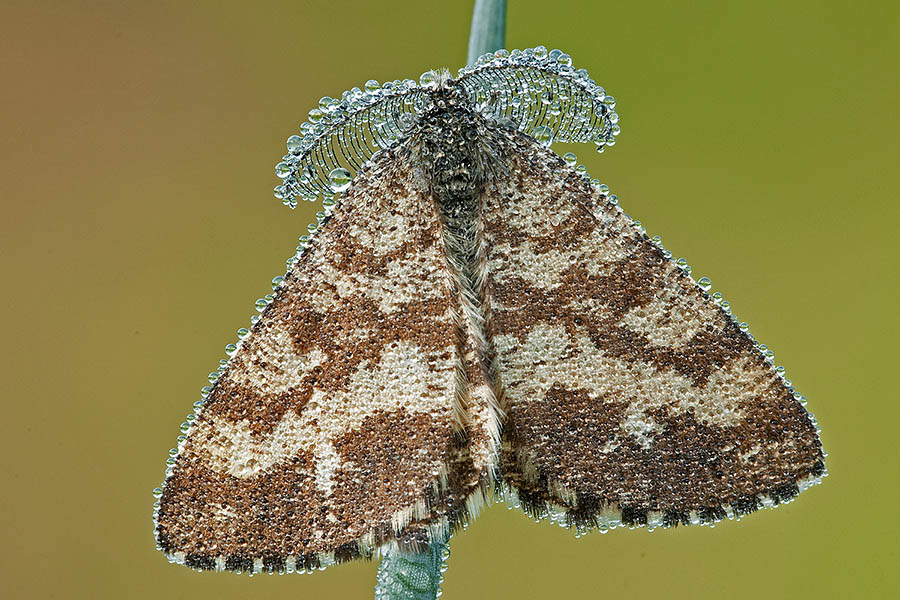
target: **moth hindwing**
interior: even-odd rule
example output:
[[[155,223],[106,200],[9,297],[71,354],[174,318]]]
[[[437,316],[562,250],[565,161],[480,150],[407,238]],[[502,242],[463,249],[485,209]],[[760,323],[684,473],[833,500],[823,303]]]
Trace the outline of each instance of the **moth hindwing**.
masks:
[[[173,560],[200,569],[247,571],[304,571],[371,554],[386,545],[412,550],[445,537],[472,517],[494,492],[537,518],[549,517],[580,530],[628,525],[665,526],[712,522],[790,500],[826,473],[817,425],[783,375],[722,302],[619,208],[609,189],[545,148],[553,139],[596,142],[599,149],[613,145],[619,130],[615,102],[563,53],[540,48],[486,56],[456,77],[428,71],[417,84],[408,80],[347,91],[340,100],[323,98],[275,171],[284,181],[275,192],[288,206],[323,193],[326,205],[273,296],[219,373],[206,399],[186,424],[155,509],[157,544]]]

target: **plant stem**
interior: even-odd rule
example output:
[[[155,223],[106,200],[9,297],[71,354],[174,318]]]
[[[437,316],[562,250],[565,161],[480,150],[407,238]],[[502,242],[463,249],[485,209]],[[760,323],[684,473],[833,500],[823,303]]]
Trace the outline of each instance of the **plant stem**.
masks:
[[[375,600],[434,600],[440,594],[440,585],[443,580],[442,574],[449,554],[449,540],[445,542],[433,542],[424,551],[417,553],[405,553],[398,551],[384,554],[378,570],[375,592]]]
[[[399,551],[384,554],[378,569],[375,600],[434,600],[439,596],[445,562],[449,554],[449,540],[435,541],[420,553],[403,553]],[[470,33],[467,64],[472,64],[483,54],[505,47],[506,12],[506,0],[475,0]]]
[[[472,65],[479,56],[489,52],[493,52],[505,46],[506,15],[506,0],[476,0],[474,8],[469,40],[467,64]]]

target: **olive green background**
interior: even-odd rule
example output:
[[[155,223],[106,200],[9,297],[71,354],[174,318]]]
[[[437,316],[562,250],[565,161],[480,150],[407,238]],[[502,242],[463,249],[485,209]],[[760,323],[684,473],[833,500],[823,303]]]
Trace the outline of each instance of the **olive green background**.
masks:
[[[161,482],[166,454],[207,377],[284,264],[316,208],[307,204],[292,213],[270,196],[284,142],[322,95],[335,95],[366,80],[413,77],[434,66],[460,67],[464,61],[472,2],[48,2],[3,1],[0,11],[0,153],[2,314],[0,451],[4,460],[0,514],[0,596],[7,598],[371,598],[376,565],[359,561],[303,577],[198,573],[170,564],[153,548],[150,491]],[[627,210],[722,291],[756,336],[771,347],[821,423],[830,476],[788,506],[710,528],[618,531],[584,537],[496,505],[453,540],[444,598],[811,598],[888,597],[900,587],[897,421],[898,197],[900,14],[894,2],[739,2],[643,3],[510,0],[507,47],[560,46],[617,97],[623,132],[616,147],[598,156],[587,146],[576,149],[592,174],[609,184]]]

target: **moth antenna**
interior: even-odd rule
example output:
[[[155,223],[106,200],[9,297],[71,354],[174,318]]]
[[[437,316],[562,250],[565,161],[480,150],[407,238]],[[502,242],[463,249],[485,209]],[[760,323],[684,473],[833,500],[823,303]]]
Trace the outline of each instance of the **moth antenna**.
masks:
[[[314,201],[320,197],[328,199],[347,189],[354,175],[380,150],[394,145],[415,122],[417,112],[423,111],[430,97],[429,91],[411,79],[386,82],[381,86],[376,80],[369,80],[362,89],[356,87],[342,93],[340,99],[322,97],[317,107],[309,111],[308,120],[300,125],[300,135],[291,135],[286,142],[288,152],[275,167],[275,172],[283,181],[275,190],[275,196],[294,209],[299,200]]]
[[[557,49],[548,52],[544,46],[522,50],[503,50],[483,55],[474,65],[461,68],[455,83],[481,112],[501,121],[505,121],[548,147],[553,142],[594,142],[600,152],[606,146],[612,146],[620,130],[613,97],[606,94],[604,89],[595,83],[584,69],[574,70],[570,56]]]
[[[321,195],[326,201],[347,189],[354,176],[379,150],[393,146],[412,128],[419,116],[431,108],[437,91],[456,89],[483,114],[521,130],[546,146],[554,142],[595,142],[599,151],[614,144],[619,128],[614,98],[594,82],[584,69],[573,70],[570,56],[557,49],[548,52],[544,46],[524,50],[500,51],[482,56],[475,65],[461,69],[455,80],[447,69],[426,70],[417,83],[411,79],[397,80],[380,85],[375,79],[342,93],[340,99],[323,97],[300,126],[300,135],[290,135],[286,144],[288,152],[275,167],[276,175],[284,181],[273,191],[283,204],[295,208],[299,200],[316,201]]]

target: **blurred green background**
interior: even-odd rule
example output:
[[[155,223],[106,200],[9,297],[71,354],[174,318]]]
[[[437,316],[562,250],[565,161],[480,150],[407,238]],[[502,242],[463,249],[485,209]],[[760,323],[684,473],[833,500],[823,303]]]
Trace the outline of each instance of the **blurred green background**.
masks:
[[[163,477],[164,459],[206,378],[292,251],[316,208],[308,204],[291,213],[270,195],[284,142],[319,99],[366,81],[413,77],[434,66],[460,67],[464,61],[472,1],[111,2],[3,1],[0,11],[0,150],[3,343],[0,353],[4,479],[0,496],[0,597],[12,598],[370,598],[377,565],[360,562],[305,576],[244,576],[195,572],[169,564],[155,550],[151,530],[151,491]],[[772,350],[821,422],[831,476],[788,506],[710,528],[622,531],[576,539],[572,533],[495,505],[453,540],[444,598],[803,598],[894,597],[900,585],[897,418],[898,248],[900,11],[895,2],[735,2],[645,3],[510,0],[507,47],[560,46],[618,98],[623,130],[617,146],[603,155],[576,149],[592,174],[610,185],[627,210],[724,293],[738,315]]]

